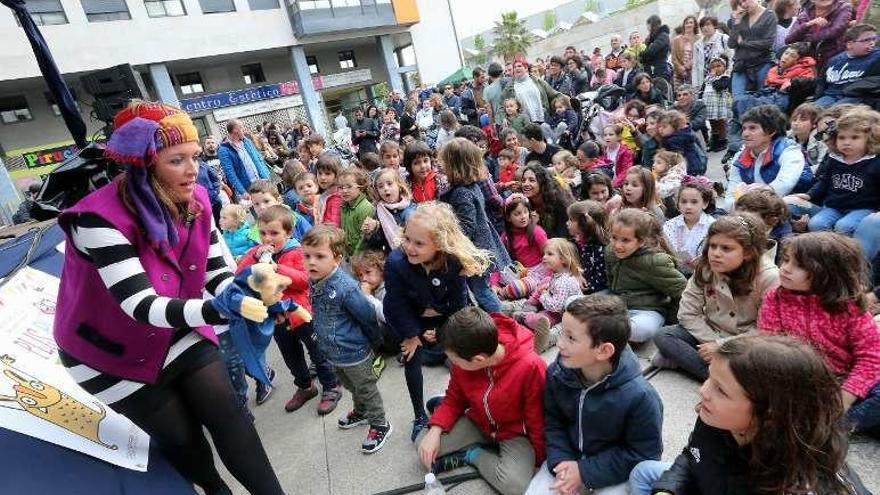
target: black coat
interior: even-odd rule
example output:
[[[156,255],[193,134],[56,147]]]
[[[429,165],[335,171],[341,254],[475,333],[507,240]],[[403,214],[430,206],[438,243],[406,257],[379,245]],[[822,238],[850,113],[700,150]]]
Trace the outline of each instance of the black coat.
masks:
[[[643,68],[647,72],[653,77],[662,77],[668,79],[671,77],[668,70],[668,61],[671,47],[670,40],[670,31],[669,27],[665,25],[661,25],[656,32],[651,34],[646,42],[646,48],[641,54],[639,58]]]
[[[741,447],[736,442],[730,432],[710,427],[698,419],[687,445],[675,460],[672,466],[653,485],[653,491],[666,491],[675,495],[751,495],[748,479],[750,451],[748,446]],[[850,483],[853,495],[866,495],[870,493],[862,484],[857,475],[847,467],[841,475]],[[822,495],[828,491],[815,490]]]
[[[643,72],[637,69],[634,69],[630,71],[625,80],[624,79],[624,69],[619,69],[615,78],[614,84],[623,88],[624,88],[626,96],[630,96],[634,94],[635,90],[634,85],[634,80],[636,76]]]
[[[365,118],[361,121],[356,120],[351,124],[352,139],[352,143],[359,146],[358,155],[362,157],[363,153],[369,152],[378,153],[377,142],[380,136],[380,128],[378,124],[375,120],[369,118]],[[361,130],[366,131],[366,134],[362,136],[357,136],[357,131]]]
[[[400,119],[400,130],[401,142],[403,142],[403,138],[407,135],[419,140],[420,134],[414,115],[403,113]]]

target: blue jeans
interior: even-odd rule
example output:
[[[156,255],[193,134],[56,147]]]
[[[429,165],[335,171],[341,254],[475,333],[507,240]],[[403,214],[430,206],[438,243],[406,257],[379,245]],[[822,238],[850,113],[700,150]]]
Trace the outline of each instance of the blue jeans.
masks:
[[[499,312],[501,309],[501,303],[494,291],[490,288],[489,281],[489,274],[487,273],[481,276],[472,276],[467,279],[468,286],[480,308],[487,312]]]
[[[858,210],[839,210],[828,207],[824,207],[809,220],[809,231],[813,232],[818,231],[825,231],[832,230],[842,235],[852,236],[861,222],[869,215],[876,212],[873,210],[864,209]]]
[[[821,211],[822,207],[811,203],[807,206],[802,206],[798,204],[794,204],[786,202],[787,209],[792,219],[796,219],[804,215],[809,215],[811,218]]]
[[[229,331],[218,334],[219,346],[224,359],[236,399],[241,406],[245,407],[247,403],[247,395],[248,385],[245,376],[245,368],[240,356],[232,341],[232,338]]]
[[[631,326],[631,333],[629,341],[639,343],[646,342],[653,339],[654,335],[658,332],[665,322],[665,317],[658,312],[647,310],[628,310]]]
[[[880,437],[880,383],[877,383],[864,399],[860,399],[852,405],[847,414],[848,418],[859,431]]]
[[[761,88],[771,67],[770,63],[765,65],[749,68],[739,72],[734,72],[731,77],[731,91],[735,102],[744,99],[749,91],[756,91]],[[734,117],[730,120],[730,124],[728,134],[728,150],[734,152],[739,151],[742,143],[741,134],[742,128],[740,120],[741,116],[737,110],[740,105],[734,104]]]
[[[873,261],[880,250],[880,214],[875,213],[864,218],[855,231],[853,236],[861,245],[867,259]]]
[[[324,391],[331,390],[339,385],[334,367],[320,350],[315,332],[311,323],[303,324],[293,330],[289,329],[289,325],[286,321],[284,324],[276,325],[273,336],[285,363],[294,378],[294,383],[298,388],[311,388],[312,381],[303,349],[304,345],[311,361],[315,365],[318,379]]]
[[[836,104],[842,104],[846,103],[857,104],[864,103],[860,98],[841,96],[822,96],[815,101],[816,105],[824,109]]]
[[[663,473],[671,467],[672,463],[651,460],[643,461],[636,465],[631,472],[629,477],[630,489],[630,495],[651,495],[653,483],[659,479]]]

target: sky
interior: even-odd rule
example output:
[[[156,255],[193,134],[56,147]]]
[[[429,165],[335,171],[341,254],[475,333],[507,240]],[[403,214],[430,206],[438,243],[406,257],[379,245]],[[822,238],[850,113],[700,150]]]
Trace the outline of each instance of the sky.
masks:
[[[568,0],[450,0],[454,19],[459,38],[467,37],[492,28],[496,20],[500,20],[501,12],[516,10],[521,18],[555,7],[564,3]]]

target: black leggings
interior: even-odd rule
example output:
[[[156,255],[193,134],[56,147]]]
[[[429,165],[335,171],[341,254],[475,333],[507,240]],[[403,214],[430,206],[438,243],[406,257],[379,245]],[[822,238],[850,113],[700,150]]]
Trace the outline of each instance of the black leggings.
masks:
[[[255,428],[242,407],[236,401],[225,365],[222,360],[215,360],[199,369],[181,375],[167,389],[168,396],[159,407],[149,411],[134,407],[129,412],[122,408],[118,412],[127,416],[155,439],[161,451],[183,476],[200,487],[209,495],[231,494],[230,489],[222,479],[215,467],[211,448],[203,432],[202,426],[207,428],[223,462],[229,471],[252,495],[275,495],[284,493],[271,466]]]

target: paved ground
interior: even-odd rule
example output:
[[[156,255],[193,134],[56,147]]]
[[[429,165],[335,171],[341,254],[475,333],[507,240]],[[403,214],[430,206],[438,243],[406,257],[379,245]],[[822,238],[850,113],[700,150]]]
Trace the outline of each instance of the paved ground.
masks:
[[[294,390],[292,379],[286,371],[275,346],[270,346],[269,362],[279,371],[276,392],[265,405],[251,407],[257,419],[256,426],[284,488],[288,494],[333,495],[376,494],[422,481],[424,473],[409,438],[412,415],[402,369],[394,362],[390,363],[379,384],[389,418],[395,429],[383,450],[370,456],[360,453],[359,446],[367,431],[363,428],[346,431],[339,430],[335,425],[337,416],[351,409],[350,396],[346,394],[337,411],[325,418],[317,417],[315,400],[296,413],[287,414],[282,407]],[[696,416],[692,409],[697,400],[698,383],[674,371],[662,371],[650,381],[664,400],[664,460],[672,460],[684,446]],[[876,460],[880,458],[880,442],[864,442],[852,445],[849,460],[871,491],[880,493],[880,474]],[[448,377],[445,368],[425,368],[425,398],[444,392]],[[451,494],[490,494],[494,491],[481,481],[471,481],[453,488]],[[710,176],[718,180],[720,176],[719,155],[711,156]],[[236,494],[247,494],[245,490],[227,474]],[[644,348],[637,351],[644,359],[651,355],[652,348]],[[549,361],[556,352],[548,352],[544,357]]]

